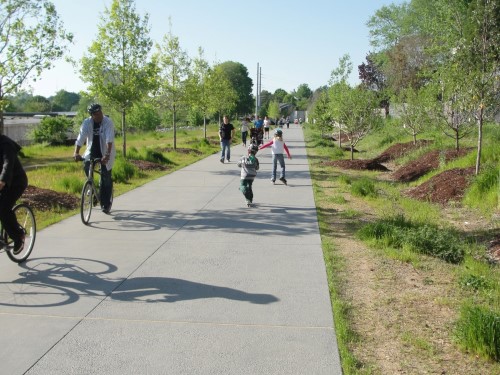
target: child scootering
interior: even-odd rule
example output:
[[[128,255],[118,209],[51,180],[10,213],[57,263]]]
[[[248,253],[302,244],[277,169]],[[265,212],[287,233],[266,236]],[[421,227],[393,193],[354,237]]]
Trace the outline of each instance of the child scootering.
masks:
[[[253,200],[253,194],[252,185],[256,176],[257,172],[259,168],[259,162],[256,156],[255,156],[258,150],[258,146],[252,143],[248,148],[248,155],[241,158],[236,164],[241,168],[241,173],[240,190],[246,198],[247,207],[251,207]]]
[[[274,138],[267,143],[259,147],[259,150],[263,149],[267,147],[272,146],[272,161],[273,165],[271,181],[274,184],[276,180],[276,176],[277,164],[279,162],[281,168],[280,179],[286,186],[287,182],[285,175],[285,168],[284,153],[285,151],[289,159],[292,159],[288,148],[283,140],[283,133],[282,129],[278,128],[274,132]]]

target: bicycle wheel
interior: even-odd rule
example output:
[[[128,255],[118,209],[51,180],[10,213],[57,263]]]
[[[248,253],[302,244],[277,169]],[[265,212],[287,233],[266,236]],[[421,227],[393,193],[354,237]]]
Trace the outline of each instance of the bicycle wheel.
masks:
[[[90,218],[94,200],[94,196],[92,183],[90,181],[86,181],[82,190],[81,201],[81,219],[84,224],[88,225]]]
[[[30,255],[33,249],[36,237],[36,223],[33,211],[27,204],[22,203],[14,206],[13,210],[19,224],[22,228],[25,234],[24,248],[20,253],[16,254],[13,253],[13,243],[4,233],[4,240],[7,245],[6,248],[6,252],[10,259],[16,263],[20,263],[26,260]]]

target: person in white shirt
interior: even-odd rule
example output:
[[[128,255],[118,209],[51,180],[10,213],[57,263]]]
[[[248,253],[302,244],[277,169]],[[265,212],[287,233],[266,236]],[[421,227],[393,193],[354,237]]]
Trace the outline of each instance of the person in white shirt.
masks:
[[[259,150],[263,149],[267,147],[271,146],[272,152],[272,163],[273,165],[271,181],[275,185],[277,170],[277,163],[279,162],[281,168],[280,177],[280,181],[287,185],[287,181],[285,177],[285,168],[284,153],[285,151],[289,159],[292,159],[289,150],[287,146],[283,140],[283,133],[282,129],[278,128],[274,130],[274,136],[272,140],[265,144],[259,147]]]

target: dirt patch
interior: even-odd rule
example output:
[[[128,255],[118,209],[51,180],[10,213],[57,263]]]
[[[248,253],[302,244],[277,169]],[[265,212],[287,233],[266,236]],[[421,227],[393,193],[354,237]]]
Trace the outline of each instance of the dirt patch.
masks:
[[[356,159],[354,160],[342,160],[323,162],[322,164],[326,166],[333,166],[345,169],[362,170],[387,171],[389,171],[389,169],[380,163],[374,160],[375,159],[365,160]]]
[[[396,144],[391,146],[387,149],[375,159],[380,163],[384,163],[404,156],[410,152],[427,146],[434,142],[430,140],[419,140],[415,143],[411,142],[406,143],[402,143]]]
[[[176,149],[169,147],[171,148],[162,148],[161,151],[164,152],[175,152],[183,154],[187,154],[192,153],[199,155],[203,154],[203,152],[199,150],[188,148],[176,148]]]
[[[80,203],[80,199],[74,195],[67,193],[62,193],[47,189],[44,189],[29,185],[20,199],[25,202],[35,209],[42,211],[47,211],[52,210],[55,208],[70,210],[76,209]]]
[[[164,170],[168,170],[169,168],[168,166],[158,163],[148,161],[140,160],[129,160],[130,164],[131,163],[139,169],[148,171],[155,170],[159,170],[163,171]]]
[[[392,179],[402,182],[410,182],[416,180],[431,171],[437,169],[442,162],[448,163],[449,162],[460,157],[464,156],[472,150],[468,149],[463,149],[458,151],[454,150],[448,150],[442,151],[434,150],[425,154],[416,160],[411,162],[396,170],[392,175]]]
[[[417,187],[409,189],[404,192],[405,195],[418,200],[427,201],[444,205],[451,202],[460,202],[466,190],[470,184],[470,180],[475,173],[475,167],[471,167],[469,168],[457,168],[445,171],[431,178],[431,179]]]

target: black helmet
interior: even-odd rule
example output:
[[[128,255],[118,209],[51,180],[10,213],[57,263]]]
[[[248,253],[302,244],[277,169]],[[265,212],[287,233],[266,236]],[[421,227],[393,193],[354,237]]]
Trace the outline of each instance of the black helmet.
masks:
[[[258,146],[256,144],[252,143],[248,148],[248,152],[254,154],[256,154],[258,150]]]
[[[278,129],[275,129],[274,134],[278,136],[282,136],[283,133],[281,129],[280,128],[276,128]]]
[[[91,103],[87,108],[87,110],[89,114],[93,114],[97,112],[102,110],[102,109],[101,105],[96,103]]]

